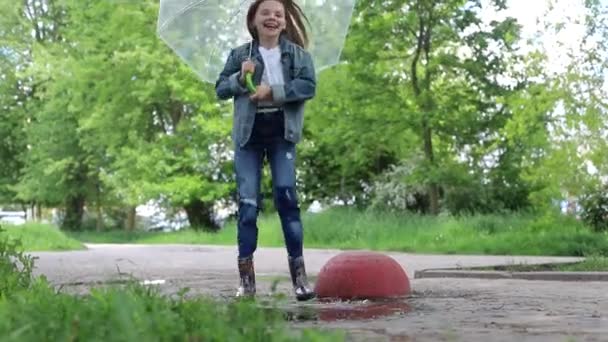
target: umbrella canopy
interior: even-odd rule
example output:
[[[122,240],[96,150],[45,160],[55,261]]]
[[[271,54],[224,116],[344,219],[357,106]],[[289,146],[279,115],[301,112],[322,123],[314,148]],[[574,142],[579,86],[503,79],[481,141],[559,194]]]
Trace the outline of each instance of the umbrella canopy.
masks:
[[[251,40],[246,23],[247,11],[253,0],[161,0],[158,22],[158,33],[162,40],[190,66],[203,81],[214,83],[222,69],[231,49]],[[338,63],[350,23],[356,0],[299,0],[298,3],[310,21],[309,33],[310,39],[308,50],[312,56],[317,72]]]

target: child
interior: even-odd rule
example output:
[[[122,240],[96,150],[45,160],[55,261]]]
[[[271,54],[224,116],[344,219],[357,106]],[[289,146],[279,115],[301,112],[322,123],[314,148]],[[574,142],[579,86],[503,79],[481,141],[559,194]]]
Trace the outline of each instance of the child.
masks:
[[[260,180],[264,157],[268,158],[272,177],[274,202],[279,214],[288,254],[288,263],[295,295],[298,300],[309,300],[315,296],[307,281],[303,256],[303,231],[296,192],[295,163],[296,152],[295,145],[301,140],[305,102],[314,97],[316,88],[315,72],[311,56],[305,49],[308,42],[307,31],[303,21],[307,19],[300,7],[291,0],[257,0],[252,3],[247,14],[247,25],[253,41],[232,50],[216,84],[216,94],[222,100],[234,98],[234,120],[232,136],[235,144],[234,160],[239,200],[238,217],[238,268],[240,276],[240,286],[236,296],[254,296],[256,291],[253,258],[257,245],[258,230],[257,223],[258,213],[261,207]],[[246,89],[246,73],[253,73],[253,82],[258,85],[252,94]]]

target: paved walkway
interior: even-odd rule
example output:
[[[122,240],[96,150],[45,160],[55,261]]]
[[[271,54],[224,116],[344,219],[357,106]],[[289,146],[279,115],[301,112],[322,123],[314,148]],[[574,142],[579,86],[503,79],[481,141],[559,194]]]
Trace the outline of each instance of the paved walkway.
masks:
[[[46,252],[32,253],[40,258],[37,262],[38,270],[46,275],[54,283],[92,282],[115,278],[119,272],[130,274],[138,278],[159,278],[166,279],[202,276],[212,273],[236,274],[236,251],[234,247],[189,245],[119,245],[87,244],[88,250],[64,252]],[[512,264],[534,264],[556,262],[574,262],[581,258],[499,256],[425,255],[401,253],[385,253],[399,262],[412,280],[416,271],[441,268],[484,266]],[[258,274],[275,275],[288,274],[286,250],[279,248],[261,248],[255,254],[255,266]],[[305,249],[305,255],[307,270],[311,275],[317,274],[328,260],[343,251],[337,250],[327,250]]]
[[[363,341],[608,341],[608,282],[572,282],[495,279],[491,280],[438,278],[434,279],[414,279],[414,272],[428,269],[500,265],[526,263],[573,262],[579,258],[430,255],[386,253],[399,262],[410,276],[414,295],[404,302],[390,304],[389,315],[373,318],[359,315],[357,320],[334,320],[345,312],[372,312],[374,303],[302,304],[292,303],[288,309],[298,311],[312,310],[319,314],[308,320],[292,323],[297,327],[314,327],[322,329],[346,329],[349,340]],[[91,284],[119,279],[129,275],[141,280],[160,281],[162,290],[172,294],[184,287],[190,287],[192,295],[203,294],[224,297],[232,297],[237,283],[235,248],[231,247],[170,245],[156,246],[128,245],[89,245],[86,251],[32,253],[38,257],[36,272],[45,275],[53,283],[74,291],[85,291]],[[286,251],[280,248],[262,248],[255,254],[260,295],[270,294],[273,278],[287,276]],[[308,272],[314,276],[329,259],[342,251],[335,250],[318,250],[306,249],[305,254]],[[277,291],[290,293],[288,281],[280,281]]]

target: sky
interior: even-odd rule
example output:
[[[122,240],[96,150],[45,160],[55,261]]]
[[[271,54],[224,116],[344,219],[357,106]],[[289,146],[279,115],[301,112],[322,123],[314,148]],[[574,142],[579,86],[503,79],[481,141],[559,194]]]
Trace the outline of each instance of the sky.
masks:
[[[580,43],[585,33],[584,20],[585,10],[583,4],[583,0],[559,0],[550,15],[546,16],[547,11],[549,8],[547,0],[508,0],[509,6],[508,15],[517,18],[522,25],[523,33],[525,37],[531,37],[543,27],[536,22],[540,18],[544,19],[550,22],[557,22],[566,19],[570,24],[557,35],[551,34],[545,34],[543,40],[543,44],[546,49],[552,53],[548,55],[550,63],[547,67],[558,73],[569,61],[564,52],[570,49],[575,49]],[[588,160],[586,165],[588,173],[593,174],[598,171],[594,165]],[[608,6],[608,0],[602,0],[602,6]],[[561,48],[557,43],[565,44]],[[608,82],[604,85],[608,88]],[[576,23],[577,19],[580,23]]]
[[[545,49],[549,52],[550,68],[554,71],[559,72],[568,61],[568,57],[564,53],[569,49],[575,48],[580,42],[585,33],[584,21],[584,11],[583,0],[554,0],[555,4],[554,10],[547,15],[549,8],[549,0],[508,0],[508,9],[503,15],[515,17],[522,26],[522,32],[523,38],[533,38],[536,33],[542,29],[542,24],[536,22],[540,19],[550,22],[568,21],[570,24],[557,35],[546,33],[544,34],[542,43]],[[580,24],[576,24],[576,20],[580,20]],[[560,48],[559,43],[565,44]],[[608,0],[604,0],[607,4]]]

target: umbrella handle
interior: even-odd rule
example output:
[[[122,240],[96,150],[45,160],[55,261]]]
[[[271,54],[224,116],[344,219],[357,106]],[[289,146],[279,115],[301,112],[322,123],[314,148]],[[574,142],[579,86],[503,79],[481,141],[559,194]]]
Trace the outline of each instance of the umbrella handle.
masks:
[[[247,74],[246,72],[245,79],[247,88],[250,92],[255,93],[256,89],[255,85],[254,85],[252,77],[252,73],[248,72]]]

